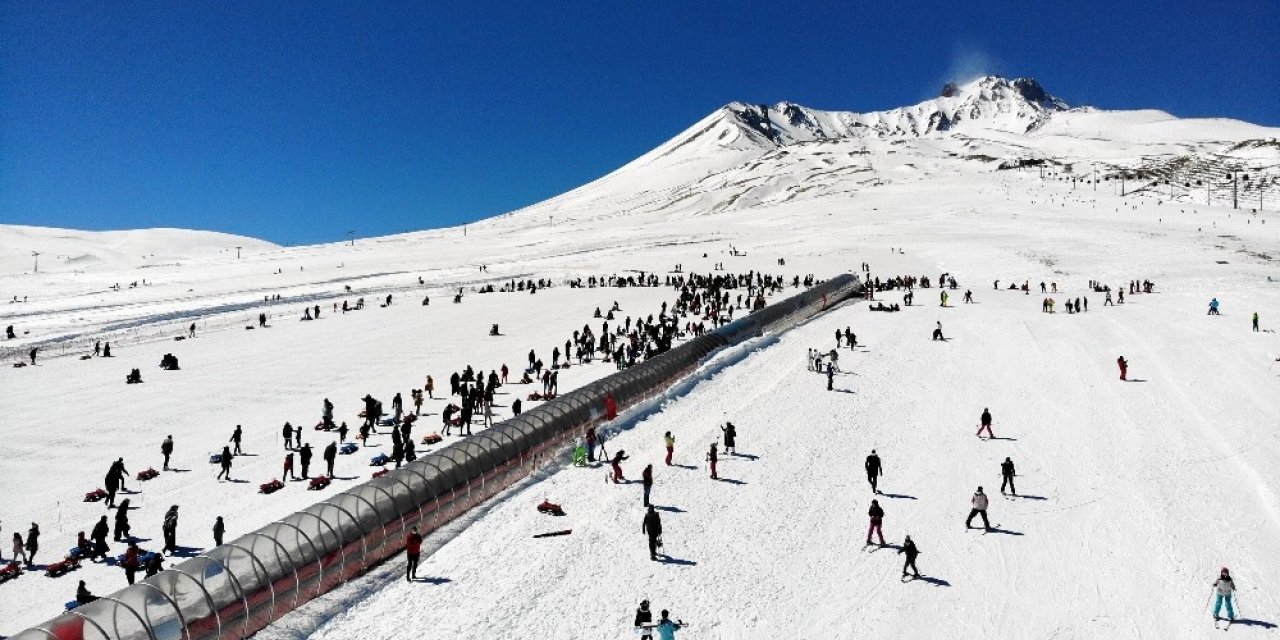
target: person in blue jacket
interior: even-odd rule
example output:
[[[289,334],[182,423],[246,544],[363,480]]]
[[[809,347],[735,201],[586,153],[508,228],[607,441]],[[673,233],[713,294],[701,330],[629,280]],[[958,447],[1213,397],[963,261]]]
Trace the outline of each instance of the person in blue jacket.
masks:
[[[659,636],[659,640],[675,640],[675,631],[681,628],[681,623],[670,620],[668,610],[661,610],[661,618],[656,627]]]
[[[1215,297],[1210,301],[1209,306],[1208,315],[1220,315],[1219,310],[1219,300]]]

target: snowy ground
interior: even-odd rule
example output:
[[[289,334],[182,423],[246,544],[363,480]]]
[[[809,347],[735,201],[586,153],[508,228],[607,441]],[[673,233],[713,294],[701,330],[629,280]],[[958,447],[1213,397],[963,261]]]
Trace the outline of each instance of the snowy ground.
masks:
[[[761,199],[740,210],[653,209],[669,192],[570,194],[534,209],[469,227],[325,246],[177,256],[164,264],[0,275],[0,298],[27,295],[30,302],[0,308],[21,334],[2,356],[14,362],[33,344],[47,344],[52,357],[33,367],[0,369],[0,540],[7,559],[11,534],[38,520],[43,530],[41,563],[60,555],[104,510],[80,501],[119,455],[133,472],[160,464],[159,442],[173,433],[180,471],[143,484],[132,480],[135,531],[156,546],[163,509],[181,504],[180,544],[208,546],[213,516],[225,515],[230,538],[322,497],[295,484],[270,498],[256,494],[257,484],[277,476],[283,452],[277,434],[285,419],[310,428],[326,395],[351,425],[363,394],[389,397],[464,366],[517,368],[531,347],[542,357],[616,299],[626,315],[657,313],[668,289],[552,289],[530,294],[468,294],[461,306],[448,303],[448,290],[515,278],[563,278],[673,268],[835,275],[869,261],[874,276],[955,274],[961,285],[949,309],[938,309],[935,289],[918,290],[916,307],[881,315],[855,303],[712,363],[693,388],[634,418],[610,445],[630,452],[628,478],[661,457],[661,433],[675,433],[679,468],[657,467],[656,503],[674,509],[663,512],[668,563],[649,562],[640,530],[640,487],[604,485],[602,470],[564,469],[505,497],[423,563],[430,583],[406,584],[371,576],[315,638],[392,637],[628,637],[631,612],[643,597],[693,623],[682,638],[850,637],[1056,637],[1193,638],[1206,634],[1208,584],[1224,564],[1237,575],[1245,618],[1265,622],[1232,629],[1255,637],[1274,632],[1280,539],[1279,400],[1280,218],[1138,198],[1040,180],[1035,172],[914,173],[903,154],[887,151],[863,161],[905,179],[791,200]],[[58,580],[34,573],[0,586],[0,633],[11,633],[54,616],[82,578],[99,594],[124,586],[119,571],[95,565]],[[885,459],[885,531],[895,545],[909,532],[924,551],[918,564],[934,581],[899,584],[900,557],[862,546],[870,498],[860,465],[872,447]],[[836,394],[803,368],[806,347],[831,348],[833,331],[847,325],[866,347],[842,355]],[[248,458],[237,458],[234,475],[248,484],[217,483],[205,457],[224,442],[236,424],[246,425]],[[722,463],[723,482],[708,480],[701,456],[726,418],[739,426],[741,456]],[[1090,278],[1118,286],[1146,278],[1158,289],[1112,309],[1084,287]],[[996,496],[990,513],[1004,532],[964,531],[969,496],[979,483]],[[1040,313],[1041,296],[991,290],[996,280],[1059,283],[1059,314]],[[372,450],[339,460],[336,489],[369,475]],[[999,462],[1008,455],[1019,465],[1021,500],[999,499]],[[122,340],[113,360],[75,358],[99,335]],[[972,433],[982,407],[991,407],[1001,441],[979,441]],[[607,364],[562,373],[562,389],[607,373]],[[361,313],[334,315],[330,305],[362,295],[371,303]],[[545,496],[566,506],[568,517],[552,520],[532,508]],[[1086,315],[1062,314],[1066,295],[1090,298]],[[184,370],[166,373],[155,366],[166,351],[179,356]],[[320,322],[296,322],[304,303],[325,308]],[[1116,381],[1115,357],[1128,357],[1134,383]],[[265,309],[275,325],[266,331],[241,329]],[[418,430],[434,430],[443,403],[435,400]],[[201,327],[196,340],[171,341],[193,318]],[[572,527],[571,536],[534,541],[532,533]],[[122,377],[139,366],[147,383],[125,387]],[[1223,300],[1223,317],[1203,315],[1213,296]],[[939,319],[950,341],[931,343],[929,333]],[[106,287],[144,277],[149,284],[117,292]],[[306,439],[321,449],[332,437],[308,430]],[[1257,310],[1265,332],[1250,332],[1248,315]],[[297,637],[289,619],[271,634]],[[964,288],[973,289],[978,305],[959,303]],[[389,291],[397,297],[389,309],[373,302]],[[286,301],[263,306],[262,297],[279,293]],[[505,336],[485,336],[496,321]]]

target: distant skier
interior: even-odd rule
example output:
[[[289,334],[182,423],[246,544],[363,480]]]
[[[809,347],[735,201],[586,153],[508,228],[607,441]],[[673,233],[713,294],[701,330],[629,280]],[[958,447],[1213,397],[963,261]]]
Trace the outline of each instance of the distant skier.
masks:
[[[1208,315],[1220,315],[1219,310],[1219,306],[1220,304],[1217,298],[1212,298],[1209,305]]]
[[[992,421],[992,417],[987,407],[985,408],[980,417],[980,425],[976,435],[980,438],[984,429],[987,431],[988,437],[994,437],[991,429]]]
[[[864,465],[867,475],[868,482],[872,487],[874,493],[879,495],[878,484],[878,479],[882,474],[882,468],[881,461],[875,449],[867,456]]]
[[[903,567],[903,577],[907,576],[907,568],[909,567],[912,571],[914,578],[919,578],[920,574],[916,566],[916,559],[920,552],[913,541],[908,534],[905,539],[901,549],[897,553],[907,555]]]
[[[724,449],[727,455],[735,455],[736,427],[730,422],[726,422],[724,426],[720,428],[724,433]]]
[[[879,538],[879,543],[882,547],[885,543],[882,531],[882,523],[884,512],[878,503],[878,501],[873,499],[868,512],[869,520],[869,526],[867,534],[866,545],[872,544],[872,532],[876,533]]]
[[[1235,588],[1234,582],[1227,567],[1223,567],[1220,573],[1220,577],[1213,583],[1216,595],[1216,599],[1213,613],[1215,621],[1220,620],[1220,611],[1224,604],[1227,610],[1228,620],[1234,621],[1235,615],[1233,604],[1233,599]]]
[[[412,581],[416,580],[416,572],[419,562],[423,537],[419,532],[418,526],[414,526],[406,537],[406,581]]]
[[[1120,373],[1120,381],[1127,381],[1127,374],[1128,362],[1123,356],[1119,356],[1117,360],[1118,365]]]
[[[987,514],[988,502],[988,496],[984,493],[983,489],[980,485],[971,500],[972,508],[966,522],[966,528],[972,528],[971,524],[974,517],[981,516],[985,529],[990,530],[990,525]]]
[[[648,538],[648,544],[651,560],[657,560],[657,550],[661,545],[662,525],[660,516],[652,505],[650,505],[642,523],[642,533],[646,534]]]
[[[669,430],[664,435],[664,444],[666,451],[665,463],[668,467],[672,465],[672,459],[675,441],[675,439]]]
[[[1015,466],[1010,457],[1006,457],[1005,461],[1001,463],[1001,471],[1002,477],[1001,494],[1005,493],[1006,484],[1009,489],[1009,493],[1015,496],[1017,495],[1016,488],[1014,484],[1014,478],[1016,474]]]

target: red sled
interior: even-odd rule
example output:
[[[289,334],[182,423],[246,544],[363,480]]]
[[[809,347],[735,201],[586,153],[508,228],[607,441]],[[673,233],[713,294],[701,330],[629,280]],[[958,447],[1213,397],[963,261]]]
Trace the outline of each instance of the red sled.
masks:
[[[260,493],[269,494],[276,492],[284,487],[284,483],[277,479],[273,479],[273,480],[260,485]]]
[[[53,563],[47,566],[46,571],[46,575],[50,577],[58,577],[67,573],[80,567],[80,563],[79,559],[69,555],[61,561]]]
[[[566,515],[561,506],[544,499],[542,503],[537,506],[537,510],[542,513],[551,515],[560,516]]]
[[[388,469],[382,469],[372,474],[372,478],[379,478],[384,476],[388,474],[390,470]]]
[[[21,575],[22,571],[21,565],[15,561],[11,561],[7,565],[0,569],[0,583],[6,582]]]
[[[437,433],[432,433],[427,435],[422,439],[422,443],[428,445],[437,444],[442,442],[443,438]]]
[[[331,480],[326,476],[321,475],[310,479],[308,490],[321,490],[329,486]]]
[[[147,481],[157,477],[161,474],[152,467],[136,473],[136,478],[141,481]]]
[[[105,490],[98,488],[91,492],[86,493],[84,499],[85,502],[96,502],[101,501],[107,498],[108,494]]]

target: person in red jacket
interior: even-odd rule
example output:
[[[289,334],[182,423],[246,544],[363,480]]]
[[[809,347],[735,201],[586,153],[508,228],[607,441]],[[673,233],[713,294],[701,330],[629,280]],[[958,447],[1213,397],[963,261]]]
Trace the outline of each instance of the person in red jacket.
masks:
[[[707,461],[709,462],[712,479],[718,479],[717,470],[716,466],[718,461],[717,446],[715,442],[711,443],[709,451],[707,455]]]
[[[1126,359],[1122,356],[1117,358],[1117,362],[1120,372],[1120,380],[1124,381],[1127,380],[1127,371],[1128,363]]]
[[[879,537],[879,544],[884,547],[885,543],[882,531],[882,520],[885,513],[878,503],[878,501],[873,499],[868,513],[870,522],[867,534],[866,545],[872,544],[872,532],[876,533]]]
[[[418,528],[414,526],[406,537],[406,556],[407,560],[406,575],[406,581],[412,581],[416,580],[416,570],[419,563],[421,548],[423,537],[419,532]]]
[[[131,542],[125,553],[124,559],[121,564],[125,571],[126,578],[129,585],[134,585],[136,572],[141,568],[140,555],[141,551],[135,542]]]

